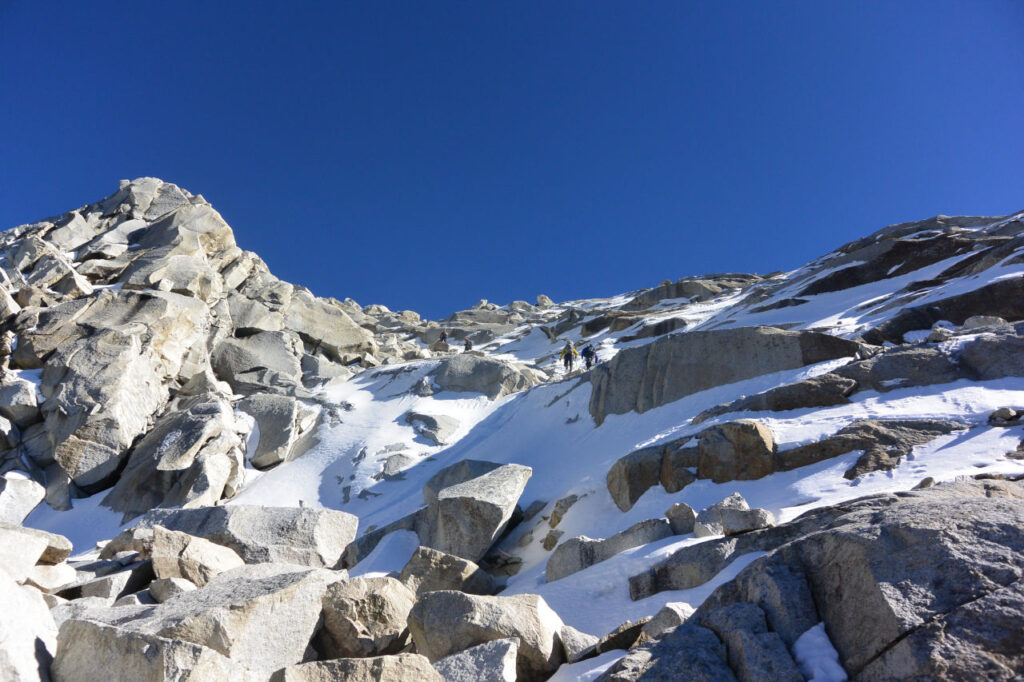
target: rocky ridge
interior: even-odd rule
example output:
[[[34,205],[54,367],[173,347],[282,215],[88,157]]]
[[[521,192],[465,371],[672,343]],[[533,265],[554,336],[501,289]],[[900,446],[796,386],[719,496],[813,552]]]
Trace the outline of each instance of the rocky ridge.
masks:
[[[1021,533],[1024,493],[1024,361],[1024,225],[1021,214],[1000,218],[938,218],[886,228],[789,273],[692,276],[610,299],[478,305],[435,322],[410,312],[323,298],[274,277],[259,257],[238,247],[232,230],[206,200],[169,183],[141,177],[96,204],[0,234],[0,532],[1,678],[15,680],[549,679],[809,679],[827,670],[833,679],[1012,679],[1024,673]],[[565,340],[594,343],[601,362],[591,370],[562,374],[556,357]],[[477,350],[463,354],[439,339],[443,329],[453,345],[469,338]]]

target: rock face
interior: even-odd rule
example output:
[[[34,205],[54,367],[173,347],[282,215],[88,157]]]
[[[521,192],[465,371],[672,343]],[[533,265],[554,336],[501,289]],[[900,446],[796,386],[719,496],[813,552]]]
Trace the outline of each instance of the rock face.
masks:
[[[1024,622],[1020,584],[1024,487],[1019,481],[983,480],[958,482],[895,495],[874,496],[814,512],[810,516],[762,533],[777,532],[777,550],[753,562],[730,582],[717,589],[690,620],[705,624],[720,609],[740,604],[749,611],[752,605],[764,614],[767,629],[787,647],[811,627],[822,620],[848,674],[859,679],[1011,679],[1024,668],[1020,636]],[[740,661],[772,661],[781,666],[783,646],[768,641],[760,627],[736,620],[717,629],[729,651],[726,658],[740,672]],[[657,657],[657,652],[680,649],[672,634],[633,657],[634,674],[625,663],[609,679],[635,680],[637,670],[660,670],[664,676],[673,657]],[[685,656],[705,656],[688,644]],[[723,549],[738,541],[729,538],[718,545]]]
[[[650,344],[623,350],[611,360],[598,366],[590,375],[593,388],[589,412],[599,425],[610,414],[623,414],[631,411],[642,412],[706,389],[769,373],[838,358],[855,356],[859,349],[859,344],[832,336],[811,332],[793,332],[764,327],[670,334]]]
[[[148,528],[158,525],[168,529],[203,538],[232,549],[247,563],[278,562],[317,567],[332,567],[337,564],[346,546],[355,538],[358,519],[344,512],[320,509],[229,505],[225,506],[177,510],[154,510],[142,517],[137,528]]]
[[[201,587],[218,574],[245,565],[239,555],[229,548],[221,546],[200,538],[196,538],[181,532],[171,531],[155,525],[153,543],[150,553],[154,573],[159,578],[181,578]]]
[[[437,387],[445,391],[485,393],[491,400],[528,388],[536,383],[533,377],[500,360],[468,354],[460,354],[443,360],[433,374],[433,380]]]
[[[329,658],[361,658],[399,653],[407,643],[408,633],[406,621],[415,600],[415,594],[397,579],[386,577],[355,578],[330,585],[323,598],[324,625],[320,637],[320,650]]]
[[[510,638],[518,638],[519,644],[516,667],[518,680],[545,680],[564,660],[564,653],[559,637],[559,630],[563,624],[542,598],[535,595],[517,595],[505,597],[490,597],[470,595],[452,591],[440,591],[424,594],[409,614],[409,626],[416,649],[434,661],[483,643]]]
[[[459,557],[426,547],[421,546],[416,549],[409,561],[403,568],[399,579],[418,596],[430,591],[445,590],[456,590],[471,594],[491,595],[495,590],[494,579],[472,562]]]
[[[438,492],[436,501],[428,506],[419,534],[423,545],[476,562],[484,555],[508,524],[517,502],[531,475],[532,468],[509,463],[467,481],[443,488]]]

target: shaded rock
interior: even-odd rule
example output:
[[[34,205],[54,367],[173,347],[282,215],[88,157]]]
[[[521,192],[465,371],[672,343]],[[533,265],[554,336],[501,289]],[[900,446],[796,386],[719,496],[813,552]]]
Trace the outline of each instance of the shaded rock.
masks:
[[[423,546],[417,548],[408,562],[403,568],[399,579],[418,596],[430,591],[443,590],[457,590],[465,593],[486,595],[493,594],[496,588],[493,578],[474,563],[465,559]]]
[[[124,630],[116,626],[87,620],[69,620],[61,626],[58,652],[52,667],[53,682],[107,682],[112,679],[145,682],[163,682],[169,680],[195,682],[212,682],[222,680],[229,682],[255,682],[258,678],[214,650],[186,641]]]
[[[682,602],[669,602],[650,619],[642,628],[643,634],[652,639],[660,637],[670,630],[686,622],[694,614],[694,609],[689,604]]]
[[[580,631],[568,625],[563,625],[559,632],[559,636],[565,652],[567,663],[574,663],[597,655],[596,647],[601,638]]]
[[[599,425],[608,414],[621,414],[632,411],[643,412],[706,389],[765,374],[856,354],[859,344],[836,337],[812,332],[794,332],[765,327],[742,328],[670,334],[646,345],[625,349],[609,361],[601,363],[589,376],[594,386],[590,404],[590,413]]]
[[[270,682],[332,682],[338,680],[349,682],[409,682],[413,681],[434,682],[444,682],[442,676],[436,671],[427,658],[419,654],[403,653],[404,654],[365,658],[345,658],[305,663],[289,666],[274,673],[270,678]]]
[[[0,416],[9,420],[20,428],[25,428],[40,419],[40,411],[38,405],[35,385],[28,381],[6,374],[0,381]]]
[[[814,407],[826,407],[850,403],[849,397],[858,390],[858,382],[852,378],[830,373],[821,376],[782,386],[705,410],[691,420],[694,425],[715,417],[733,412],[760,411],[786,411]]]
[[[283,331],[265,331],[241,338],[226,338],[215,351],[212,357],[213,367],[219,378],[229,383],[236,392],[243,393],[262,391],[293,392],[295,387],[300,385],[302,373],[300,361],[303,354],[302,343],[296,335]]]
[[[595,652],[599,654],[616,649],[629,649],[635,644],[640,637],[643,629],[650,620],[650,616],[636,621],[628,621],[619,625],[617,628],[607,635],[601,638],[595,646]]]
[[[684,503],[676,503],[665,512],[665,516],[668,518],[672,534],[679,535],[693,532],[696,519],[696,513],[690,506]]]
[[[532,468],[514,464],[507,464],[464,482],[443,488],[438,492],[436,501],[428,506],[418,532],[423,545],[473,561],[479,560],[504,531],[511,518],[517,502],[532,473]]]
[[[661,485],[667,492],[672,493],[678,492],[697,479],[696,470],[700,460],[700,447],[687,445],[691,439],[687,437],[680,440],[667,443],[662,449],[663,453],[660,476]]]
[[[310,414],[311,418],[303,420],[304,412],[295,398],[271,393],[257,393],[247,397],[238,403],[237,409],[252,416],[256,420],[259,430],[259,439],[255,452],[246,452],[246,457],[255,468],[266,468],[295,458],[303,454],[296,448],[293,452],[293,447],[300,435],[311,427],[315,421],[315,414]]]
[[[737,679],[726,663],[726,653],[724,645],[712,631],[695,625],[683,624],[668,633],[661,639],[639,646],[611,666],[607,671],[596,679],[600,682],[630,682],[641,679],[652,682],[671,682],[677,680],[692,680],[696,682],[729,682]]]
[[[532,387],[536,382],[532,376],[521,371],[508,363],[491,358],[463,353],[442,360],[431,376],[435,385],[442,391],[468,392],[485,393],[491,400]]]
[[[662,539],[672,534],[669,522],[665,519],[649,519],[638,523],[623,531],[601,540],[596,540],[583,536],[577,536],[560,544],[553,552],[546,565],[546,581],[552,582],[610,558],[623,551]]]
[[[406,645],[408,637],[407,618],[415,600],[415,594],[402,583],[391,577],[372,577],[368,578],[356,578],[330,585],[323,597],[324,626],[318,637],[318,649],[328,658],[359,658],[399,653]]]
[[[57,594],[64,598],[73,600],[87,598],[96,598],[104,600],[107,605],[111,605],[120,598],[143,589],[155,578],[151,562],[147,560],[130,564],[115,572],[64,586]]]
[[[0,522],[0,547],[6,547],[11,552],[10,556],[15,554],[25,557],[28,567],[37,563],[46,564],[56,564],[65,560],[70,554],[72,550],[72,543],[65,537],[58,534],[17,525]],[[8,572],[17,579],[19,573],[8,566],[3,566]]]
[[[498,639],[477,645],[435,661],[433,665],[446,682],[516,682],[516,666],[518,643],[516,639]]]
[[[559,637],[562,621],[540,596],[525,594],[502,597],[474,596],[452,591],[438,591],[424,594],[410,612],[409,627],[417,650],[434,661],[479,644],[501,639],[518,638],[519,644],[517,655],[517,680],[545,680],[564,661],[564,652]]]
[[[617,460],[609,470],[606,479],[608,490],[619,509],[628,512],[644,492],[660,482],[662,462],[662,449],[655,447],[636,451]]]
[[[157,602],[161,603],[179,594],[196,590],[196,585],[184,578],[158,578],[150,583],[148,590],[152,596]]]
[[[404,417],[405,422],[413,426],[417,433],[436,445],[446,445],[458,429],[459,423],[457,419],[443,415],[431,415],[410,411]]]
[[[176,510],[155,509],[143,516],[138,523],[139,528],[150,528],[156,525],[206,539],[234,550],[248,563],[277,562],[317,567],[332,567],[337,564],[346,547],[355,537],[358,520],[356,516],[335,510],[286,507],[265,507],[245,505],[228,505],[224,506]]]
[[[773,472],[774,439],[769,427],[752,420],[739,420],[711,427],[699,435],[698,477],[720,483],[735,480],[755,480]]]
[[[29,514],[45,497],[45,488],[33,480],[14,472],[9,472],[0,477],[0,523],[20,525]]]
[[[153,526],[154,536],[150,554],[156,578],[182,578],[201,588],[217,574],[245,565],[240,556],[233,550],[201,538],[194,537],[182,532],[170,531],[160,526]]]

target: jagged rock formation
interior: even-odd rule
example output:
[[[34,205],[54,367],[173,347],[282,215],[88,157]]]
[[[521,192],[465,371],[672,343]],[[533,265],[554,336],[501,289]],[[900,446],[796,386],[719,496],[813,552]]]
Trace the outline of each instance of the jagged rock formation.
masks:
[[[807,679],[820,664],[855,679],[1014,679],[1023,674],[1024,517],[1024,305],[1024,213],[1000,218],[938,218],[886,228],[788,273],[697,275],[605,300],[480,303],[437,322],[381,306],[323,298],[274,277],[257,255],[239,249],[233,232],[206,200],[169,183],[142,177],[102,201],[0,235],[0,678],[15,680],[544,680],[557,670],[591,679]],[[596,348],[597,368],[564,373],[556,357],[567,341]]]

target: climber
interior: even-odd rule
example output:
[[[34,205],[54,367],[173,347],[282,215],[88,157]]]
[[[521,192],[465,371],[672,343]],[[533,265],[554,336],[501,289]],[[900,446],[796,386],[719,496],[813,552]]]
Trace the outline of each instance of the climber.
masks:
[[[472,341],[468,338],[466,338],[464,344],[464,350],[468,352],[468,351],[472,351],[473,347]]]
[[[582,357],[584,358],[586,369],[589,370],[595,362],[596,358],[596,353],[591,344],[588,343],[581,352]]]
[[[575,358],[579,356],[578,352],[572,345],[571,341],[566,341],[566,345],[562,350],[560,356],[567,374],[572,371]]]
[[[446,343],[448,337],[447,332],[446,330],[442,330],[440,334],[440,339],[439,339],[441,343]]]

